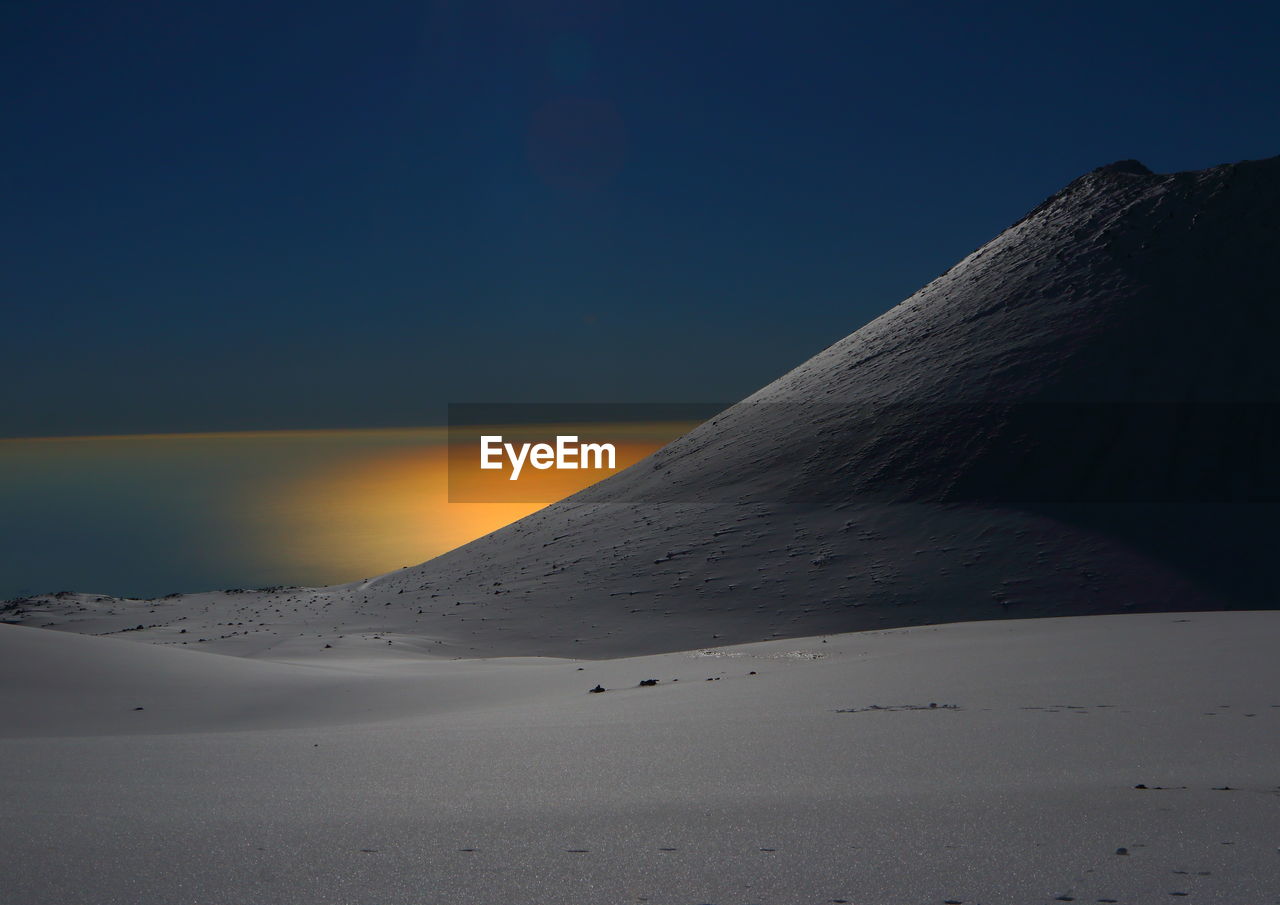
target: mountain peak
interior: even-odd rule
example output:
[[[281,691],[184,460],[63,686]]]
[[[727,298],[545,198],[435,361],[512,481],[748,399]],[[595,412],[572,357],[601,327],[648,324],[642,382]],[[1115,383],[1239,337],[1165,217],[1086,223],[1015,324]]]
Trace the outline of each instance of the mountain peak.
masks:
[[[1097,168],[1094,172],[1098,174],[1120,174],[1149,176],[1155,174],[1137,159],[1125,159]]]

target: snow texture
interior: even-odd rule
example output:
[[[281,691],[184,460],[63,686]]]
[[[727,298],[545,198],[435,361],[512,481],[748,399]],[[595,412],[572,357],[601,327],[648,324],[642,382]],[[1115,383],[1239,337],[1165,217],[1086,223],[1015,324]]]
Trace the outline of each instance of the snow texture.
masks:
[[[370,659],[363,656],[270,663],[0,625],[0,802],[0,900],[15,905],[377,905],[644,902],[660,905],[758,905],[1115,902],[1275,903],[1280,892],[1279,674],[1273,648],[1280,612],[1219,613],[999,621],[832,636],[605,661]]]

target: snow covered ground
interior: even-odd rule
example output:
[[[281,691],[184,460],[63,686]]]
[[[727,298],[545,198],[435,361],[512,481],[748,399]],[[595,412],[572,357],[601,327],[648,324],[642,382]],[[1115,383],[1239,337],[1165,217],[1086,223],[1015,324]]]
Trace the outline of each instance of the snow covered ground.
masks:
[[[912,903],[1195,902],[1261,905],[1280,901],[1280,663],[1273,653],[1280,612],[1112,616],[972,623],[804,638],[634,658],[448,660],[406,655],[307,657],[271,662],[0,625],[0,801],[0,899],[16,905],[108,905],[509,903]]]

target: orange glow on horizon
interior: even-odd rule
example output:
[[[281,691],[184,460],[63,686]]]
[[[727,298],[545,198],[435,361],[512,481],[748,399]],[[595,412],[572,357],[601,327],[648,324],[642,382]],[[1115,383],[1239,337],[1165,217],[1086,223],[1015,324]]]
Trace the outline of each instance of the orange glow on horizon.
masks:
[[[278,584],[313,586],[348,582],[417,564],[490,533],[611,474],[607,470],[524,471],[518,484],[497,471],[459,472],[456,499],[488,498],[504,502],[449,502],[449,429],[437,427],[352,430],[275,431],[28,438],[6,438],[0,445],[0,494],[32,520],[32,530],[58,533],[74,525],[71,541],[83,544],[64,552],[89,564],[77,581],[91,590],[147,586],[151,573],[165,574],[175,589]],[[616,446],[618,471],[694,428],[697,422],[543,425],[537,433],[583,434],[583,442],[604,440]],[[141,577],[117,570],[120,556],[105,565],[94,558],[124,542],[124,559]],[[497,425],[483,429],[517,441],[531,433],[528,427]],[[466,481],[479,474],[499,482],[467,495]],[[162,566],[152,569],[151,556],[166,558]],[[30,579],[64,584],[62,577]]]
[[[373,447],[277,485],[256,488],[248,504],[257,510],[259,542],[274,549],[274,555],[324,575],[323,582],[349,581],[417,564],[497,530],[637,462],[697,425],[697,421],[591,426],[593,436],[607,434],[617,449],[617,470],[527,471],[518,483],[525,493],[513,495],[505,486],[493,497],[519,502],[450,502],[448,433],[440,429],[423,429],[412,446]],[[505,475],[476,470],[463,476],[462,487],[477,479],[506,481]],[[518,437],[525,428],[496,426],[484,430]],[[539,431],[573,430],[573,426],[542,426]]]

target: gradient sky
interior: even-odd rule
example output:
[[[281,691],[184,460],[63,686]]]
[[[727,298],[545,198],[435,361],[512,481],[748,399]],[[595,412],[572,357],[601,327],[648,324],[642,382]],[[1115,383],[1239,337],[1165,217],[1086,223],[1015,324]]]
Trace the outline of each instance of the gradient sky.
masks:
[[[1273,3],[641,3],[538,0],[356,3],[217,0],[9,3],[0,6],[4,108],[0,363],[0,436],[440,423],[447,401],[698,401],[738,399],[897,302],[1082,172],[1132,156],[1160,172],[1280,154],[1280,7]]]

